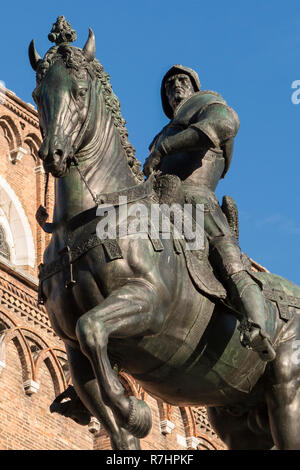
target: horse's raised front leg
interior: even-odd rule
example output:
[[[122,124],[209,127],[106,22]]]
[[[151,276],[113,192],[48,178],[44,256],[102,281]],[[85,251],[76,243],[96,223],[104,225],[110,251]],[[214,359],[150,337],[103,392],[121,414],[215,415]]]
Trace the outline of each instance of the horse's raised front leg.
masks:
[[[108,338],[128,338],[155,334],[160,331],[164,320],[163,305],[162,300],[153,284],[141,278],[131,280],[126,284],[112,293],[98,306],[92,309],[80,318],[77,324],[76,333],[82,351],[89,359],[91,363],[105,402],[112,410],[118,422],[135,436],[141,438],[146,436],[151,428],[151,411],[144,401],[132,397],[126,398],[124,390],[110,364],[107,353]]]
[[[87,408],[92,415],[98,419],[105,428],[109,435],[111,440],[112,449],[125,450],[136,450],[140,449],[139,443],[138,439],[134,438],[128,431],[118,425],[114,416],[110,408],[104,404],[100,390],[89,360],[86,357],[79,349],[66,346],[71,375],[72,377],[72,382],[77,394],[86,408]]]
[[[300,450],[300,355],[299,351],[300,335],[300,316],[296,315],[288,328],[277,349],[277,358],[270,364],[271,372],[271,380],[266,393],[271,430],[274,442],[277,450]]]

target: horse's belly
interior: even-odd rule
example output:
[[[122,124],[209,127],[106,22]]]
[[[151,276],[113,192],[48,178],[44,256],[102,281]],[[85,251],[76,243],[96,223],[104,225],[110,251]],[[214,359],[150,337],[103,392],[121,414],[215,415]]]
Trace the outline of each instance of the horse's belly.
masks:
[[[194,342],[192,335],[183,340],[179,346],[175,354],[167,359],[166,353],[170,347],[169,341],[177,328],[170,326],[167,334],[149,338],[148,343],[142,340],[138,344],[139,349],[137,356],[144,367],[144,371],[131,367],[133,362],[124,365],[146,391],[169,403],[184,406],[202,405],[209,406],[224,406],[250,399],[248,394],[251,394],[264,371],[265,363],[260,360],[257,354],[241,346],[237,320],[230,314],[223,313],[221,304],[215,312],[204,335],[200,332],[201,339],[195,335]],[[208,313],[209,303],[208,299],[202,299],[202,308]],[[126,358],[131,357],[127,345],[127,353]],[[158,341],[164,346],[159,350]],[[165,359],[163,359],[163,349],[165,353]]]
[[[172,405],[181,406],[228,406],[238,402],[243,403],[248,396],[240,392],[227,384],[218,377],[212,374],[207,376],[197,377],[188,374],[188,372],[181,372],[174,369],[174,375],[168,378],[168,380],[160,382],[150,382],[138,380],[145,391],[155,396]]]
[[[242,385],[244,381],[249,382],[243,377],[240,369],[226,368],[221,374],[220,371],[224,365],[220,364],[220,360],[215,362],[210,355],[203,354],[193,364],[189,361],[180,367],[167,367],[163,365],[145,374],[138,374],[132,373],[132,375],[143,388],[147,392],[159,398],[168,403],[178,406],[228,406],[235,403],[242,403],[248,400],[254,389],[250,387],[247,392],[237,385],[238,381]],[[148,360],[146,355],[144,359],[142,352],[139,355],[141,361]],[[237,375],[236,380],[232,377],[232,371]],[[262,373],[261,368],[257,375],[258,378]],[[253,362],[260,363],[255,357]],[[250,359],[249,364],[250,369],[252,365]]]

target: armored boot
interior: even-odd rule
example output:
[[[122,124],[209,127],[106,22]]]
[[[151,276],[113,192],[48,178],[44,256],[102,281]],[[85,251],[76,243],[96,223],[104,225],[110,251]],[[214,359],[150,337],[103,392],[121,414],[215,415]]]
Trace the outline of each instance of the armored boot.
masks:
[[[226,218],[219,205],[214,202],[215,195],[207,189],[196,189],[200,195],[197,202],[204,203],[204,230],[209,242],[210,250],[210,261],[220,280],[227,289],[229,296],[234,308],[242,314],[242,319],[239,328],[241,332],[240,338],[242,345],[257,352],[262,360],[267,361],[272,361],[276,356],[269,337],[266,331],[266,324],[267,322],[263,295],[259,287],[247,271],[248,267],[245,265],[236,235],[231,229]]]
[[[260,288],[246,271],[241,271],[232,275],[231,279],[237,292],[238,297],[242,312],[244,316],[239,327],[241,334],[240,339],[243,346],[257,352],[262,360],[268,362],[274,360],[276,356],[275,350],[272,346],[270,339],[265,330],[266,326],[266,321],[264,301]]]

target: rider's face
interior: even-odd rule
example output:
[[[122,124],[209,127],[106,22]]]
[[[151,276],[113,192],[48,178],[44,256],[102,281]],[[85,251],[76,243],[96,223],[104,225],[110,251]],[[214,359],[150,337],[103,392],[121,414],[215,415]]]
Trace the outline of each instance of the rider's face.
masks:
[[[170,105],[173,110],[174,111],[180,102],[185,99],[191,96],[194,92],[193,86],[190,79],[188,75],[184,74],[177,74],[170,77],[166,80],[165,87],[167,97]]]

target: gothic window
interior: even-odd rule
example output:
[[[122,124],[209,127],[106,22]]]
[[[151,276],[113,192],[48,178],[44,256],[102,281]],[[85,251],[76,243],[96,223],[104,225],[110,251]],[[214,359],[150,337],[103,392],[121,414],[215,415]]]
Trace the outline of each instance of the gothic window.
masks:
[[[35,264],[35,251],[32,233],[28,220],[21,203],[20,202],[14,191],[2,176],[0,174],[0,256],[5,257],[10,260],[11,263],[17,266],[29,266],[33,267]]]
[[[8,244],[6,241],[6,237],[4,229],[0,226],[0,255],[8,259],[10,259],[10,252]]]
[[[198,450],[207,450],[222,449],[226,449],[224,444],[217,435],[213,429],[209,421],[207,413],[205,407],[193,407],[192,409],[195,421],[196,426],[197,436],[200,442],[199,443]]]

